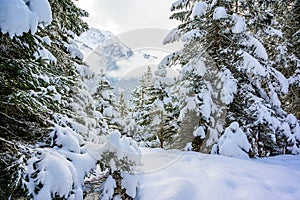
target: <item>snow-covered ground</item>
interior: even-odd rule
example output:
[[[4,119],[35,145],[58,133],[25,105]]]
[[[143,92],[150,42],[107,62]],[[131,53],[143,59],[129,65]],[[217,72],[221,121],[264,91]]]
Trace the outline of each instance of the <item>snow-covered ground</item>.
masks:
[[[169,151],[158,149],[143,149],[143,154],[142,161],[144,165],[140,169],[140,184],[138,193],[136,199],[143,200],[206,200],[235,200],[251,199],[260,200],[273,200],[277,199],[286,200],[295,200],[300,198],[300,156],[285,155],[262,159],[239,159],[217,155],[209,155],[192,152],[183,152],[175,150]]]

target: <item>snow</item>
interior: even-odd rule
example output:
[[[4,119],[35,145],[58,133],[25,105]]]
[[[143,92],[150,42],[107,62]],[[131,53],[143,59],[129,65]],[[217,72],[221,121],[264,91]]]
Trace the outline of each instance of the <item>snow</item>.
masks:
[[[259,40],[252,36],[249,36],[249,40],[247,41],[247,45],[254,48],[254,55],[258,57],[259,58],[266,60],[268,60],[268,55],[266,51],[266,50],[263,45]]]
[[[37,21],[40,23],[41,23],[45,25],[49,25],[51,23],[52,19],[52,14],[50,5],[48,1],[49,0],[27,0],[25,1],[29,1],[29,9],[33,12],[37,14],[39,20]]]
[[[213,19],[215,20],[219,20],[223,18],[227,18],[227,14],[225,8],[223,7],[218,7],[214,10]]]
[[[78,45],[72,42],[71,44],[65,43],[64,45],[69,53],[70,53],[71,57],[75,58],[84,59],[84,54],[80,51],[78,46],[76,46]]]
[[[42,58],[44,60],[49,63],[49,62],[52,63],[56,63],[57,61],[56,57],[48,50],[44,48],[42,48],[38,50],[32,55],[37,59]]]
[[[51,46],[51,38],[50,40],[49,36],[45,36],[43,38],[42,36],[43,43],[44,41],[47,45]]]
[[[136,194],[138,183],[138,177],[131,174],[127,172],[123,171],[121,174],[122,180],[121,185],[122,189],[126,189],[126,194],[127,194],[133,198],[137,197],[136,196]]]
[[[208,9],[208,4],[204,2],[200,2],[196,3],[193,9],[192,14],[193,17],[199,17],[205,14],[206,12],[207,7]]]
[[[171,11],[172,10],[176,9],[174,8],[179,8],[180,6],[184,6],[189,2],[186,0],[177,0],[176,2],[172,3]]]
[[[230,71],[231,70],[225,69],[223,73],[222,72],[220,76],[223,86],[221,90],[221,101],[227,105],[233,102],[234,96],[234,95],[237,91],[237,80],[235,79]]]
[[[112,199],[114,193],[114,189],[116,186],[116,181],[111,177],[113,176],[109,175],[106,180],[103,187],[103,193],[101,195],[101,199],[104,200],[108,200]]]
[[[76,171],[76,167],[71,164],[64,156],[57,152],[52,150],[47,151],[43,150],[44,153],[37,157],[34,157],[28,160],[28,165],[25,170],[26,170],[30,177],[29,181],[25,183],[29,191],[29,193],[33,195],[34,199],[52,200],[52,195],[56,194],[60,197],[68,197],[70,191],[74,192],[73,193],[72,197],[79,200],[82,199],[83,193],[81,186],[82,183],[78,179]],[[44,185],[37,193],[35,190],[35,185],[39,182]]]
[[[286,118],[286,122],[282,125],[281,129],[288,139],[288,141],[291,145],[287,148],[292,154],[296,154],[295,155],[300,153],[300,149],[297,145],[297,141],[299,141],[300,139],[300,122],[298,122],[297,118],[292,114],[288,114]]]
[[[78,135],[69,127],[63,127],[56,124],[54,124],[53,131],[49,135],[57,139],[55,141],[57,145],[61,145],[64,150],[73,152],[78,153],[80,152],[80,140],[79,135]]]
[[[180,37],[180,35],[181,35],[179,30],[177,28],[173,28],[175,29],[172,29],[168,35],[167,35],[163,41],[164,46],[166,44],[172,43],[176,41],[179,41]]]
[[[201,113],[203,118],[208,121],[211,115],[212,111],[212,105],[213,105],[210,93],[208,91],[204,91],[203,93],[198,94],[199,98],[203,100],[203,103],[200,107],[200,113]]]
[[[0,29],[3,34],[8,33],[10,37],[23,35],[22,34],[30,31],[33,35],[37,30],[38,25],[41,24],[46,26],[50,24],[52,20],[52,14],[50,5],[48,1],[46,0],[0,0]]]
[[[137,166],[140,162],[140,155],[141,153],[139,148],[136,142],[131,139],[131,138],[123,136],[121,138],[121,135],[119,131],[114,131],[110,133],[109,138],[109,142],[107,145],[107,149],[111,152],[115,152],[118,159],[122,159],[126,157],[127,157],[127,159],[137,164]]]
[[[283,94],[287,94],[289,90],[289,82],[286,78],[282,73],[275,69],[273,69],[274,71],[274,73],[277,78],[277,80],[280,84],[280,90]]]
[[[213,0],[211,4],[210,3],[210,8],[213,8],[218,2],[218,0]]]
[[[241,66],[243,70],[246,70],[246,72],[255,76],[260,76],[264,77],[268,74],[267,73],[265,69],[259,62],[259,61],[246,52],[240,50],[239,52],[242,56],[243,60],[242,61],[242,66]]]
[[[246,30],[246,26],[245,19],[242,17],[236,14],[233,14],[232,18],[233,18],[235,24],[232,28],[232,32],[236,34],[238,34],[244,32]]]
[[[204,128],[201,126],[199,126],[193,133],[193,134],[195,137],[199,137],[199,135],[201,139],[204,139],[206,134],[205,133]]]
[[[231,157],[244,158],[249,158],[247,152],[249,152],[251,146],[247,139],[246,135],[239,126],[240,125],[236,122],[232,122],[229,127],[226,128],[224,133],[220,138],[218,142],[218,144],[219,154],[222,155]]]
[[[202,38],[200,37],[203,36],[203,31],[201,32],[200,30],[194,29],[193,30],[186,32],[181,38],[182,42],[188,42],[194,39]]]
[[[281,101],[280,101],[278,96],[276,92],[274,91],[270,91],[270,99],[273,105],[279,107],[281,106]]]
[[[140,187],[137,195],[137,199],[144,200],[154,199],[159,200],[171,199],[176,200],[187,199],[191,200],[204,199],[217,200],[224,199],[239,200],[262,199],[278,199],[287,200],[298,199],[300,195],[300,187],[299,183],[300,175],[300,156],[293,156],[289,155],[272,157],[263,159],[249,159],[245,160],[217,155],[210,155],[193,152],[185,152],[174,150],[167,151],[159,149],[142,149],[144,158],[143,161],[143,166],[140,170]]]
[[[268,34],[272,36],[283,37],[283,34],[281,30],[275,29],[271,27],[269,27],[266,31]]]

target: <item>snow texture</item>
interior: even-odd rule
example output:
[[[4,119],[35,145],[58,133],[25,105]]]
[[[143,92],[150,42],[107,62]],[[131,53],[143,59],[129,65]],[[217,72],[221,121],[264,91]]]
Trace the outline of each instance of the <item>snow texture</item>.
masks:
[[[104,184],[103,189],[103,193],[101,195],[101,199],[104,200],[109,200],[113,199],[114,189],[116,186],[116,181],[111,177],[113,176],[109,175]]]
[[[149,168],[153,169],[153,165],[157,163],[166,163],[150,173],[145,173],[141,175],[141,180],[138,194],[136,199],[145,200],[153,199],[158,200],[165,200],[169,199],[180,200],[186,199],[191,200],[203,199],[216,200],[224,199],[237,200],[262,199],[276,199],[287,200],[298,199],[300,195],[300,188],[299,184],[300,174],[300,157],[289,155],[279,156],[261,159],[240,159],[216,155],[201,154],[196,152],[166,151],[159,149],[152,149],[150,153],[148,149],[143,149],[145,157],[141,171],[149,172]],[[147,155],[153,157],[147,159]]]
[[[183,74],[188,74],[192,73],[199,76],[204,76],[207,71],[205,63],[202,60],[198,59],[193,59],[189,61],[189,63],[184,66],[182,70]]]
[[[172,10],[173,10],[178,8],[182,6],[184,6],[189,2],[186,0],[177,0],[176,2],[172,3],[171,11]]]
[[[249,40],[247,41],[247,45],[250,47],[254,48],[254,55],[264,60],[268,60],[268,55],[266,51],[266,50],[263,45],[259,40],[252,36],[249,36]]]
[[[203,100],[203,104],[200,107],[200,114],[201,112],[203,119],[204,117],[204,120],[208,121],[210,118],[212,112],[212,108],[213,102],[211,98],[211,96],[209,92],[210,91],[205,91],[202,93],[198,94],[199,98]]]
[[[283,34],[281,30],[275,29],[271,27],[270,27],[266,30],[266,34],[267,33],[272,36],[283,37]]]
[[[224,133],[220,138],[218,142],[218,144],[219,154],[222,155],[231,157],[244,158],[249,158],[248,154],[247,153],[250,149],[251,146],[247,139],[246,135],[239,126],[240,125],[236,122],[232,122],[230,126],[226,128]]]
[[[133,198],[134,198],[136,197],[136,193],[138,184],[138,177],[134,175],[130,174],[127,172],[122,172],[121,174],[122,180],[121,185],[122,189],[124,189],[126,190],[126,194],[127,194]]]
[[[131,138],[123,136],[120,135],[122,134],[118,131],[113,131],[115,132],[111,132],[109,136],[109,142],[107,145],[107,147],[108,151],[113,152],[115,152],[118,159],[122,159],[126,157],[127,157],[127,159],[133,162],[138,165],[139,165],[141,156],[141,152],[136,142],[131,139]]]
[[[275,76],[276,78],[277,76],[277,81],[279,82],[280,86],[279,90],[284,94],[287,94],[289,90],[289,82],[286,78],[282,73],[275,69],[273,69]]]
[[[50,24],[52,20],[52,14],[50,5],[48,0],[0,0],[0,29],[3,34],[8,33],[10,37],[19,36],[26,32],[31,31],[32,34],[36,33],[39,24],[46,26]]]
[[[201,126],[200,126],[193,132],[193,136],[197,137],[201,137],[199,138],[204,139],[206,134],[205,133],[204,128]]]
[[[240,50],[239,52],[242,56],[243,59],[242,62],[241,68],[247,72],[248,73],[255,76],[260,76],[264,77],[268,74],[267,73],[265,69],[260,63],[259,61],[246,52]]]
[[[203,32],[199,31],[201,30],[194,29],[193,30],[186,32],[183,36],[182,34],[181,41],[184,42],[188,42],[195,39],[201,38],[203,36]]]
[[[163,44],[167,44],[172,43],[176,41],[180,41],[179,40],[181,36],[179,35],[181,35],[179,30],[177,28],[173,28],[175,29],[172,29],[168,35],[167,35],[163,41]]]
[[[43,149],[36,149],[40,152],[34,157],[28,160],[25,170],[29,177],[29,181],[23,181],[28,189],[29,194],[33,195],[34,199],[52,200],[52,196],[57,195],[62,198],[64,197],[66,198],[79,200],[83,199],[83,190],[82,188],[84,177],[95,165],[96,161],[89,154],[84,153],[79,156],[70,152],[64,151],[57,151],[50,149],[47,150]],[[38,191],[36,191],[36,184],[41,184],[44,186]],[[72,195],[70,195],[70,191],[72,191]]]
[[[56,63],[57,61],[56,57],[48,50],[46,48],[42,48],[40,49],[33,54],[33,55],[36,59],[41,58],[47,62],[50,63]]]
[[[297,145],[297,141],[300,141],[300,121],[299,123],[297,119],[293,114],[289,114],[286,118],[285,122],[282,124],[281,128],[280,128],[283,133],[288,139],[287,141],[288,141],[290,145],[287,148],[291,153],[296,155],[300,153],[300,149]]]
[[[237,80],[235,79],[230,71],[231,70],[225,69],[223,73],[221,73],[220,78],[222,83],[221,90],[221,101],[227,105],[233,102],[234,96],[235,93],[236,95],[237,89]]]
[[[197,3],[196,3],[193,9],[192,14],[193,17],[200,17],[206,13],[206,9],[208,8],[208,4],[204,2],[199,2]]]
[[[81,61],[84,57],[83,53],[79,50],[78,46],[74,44],[65,44],[65,46],[70,54],[72,58],[79,58]]]
[[[218,7],[214,10],[213,19],[215,20],[219,20],[224,18],[228,18],[227,17],[226,9],[223,7]]]
[[[246,30],[246,26],[245,19],[242,17],[236,14],[232,14],[234,15],[232,17],[235,24],[232,28],[232,32],[236,34],[238,34],[244,32]]]

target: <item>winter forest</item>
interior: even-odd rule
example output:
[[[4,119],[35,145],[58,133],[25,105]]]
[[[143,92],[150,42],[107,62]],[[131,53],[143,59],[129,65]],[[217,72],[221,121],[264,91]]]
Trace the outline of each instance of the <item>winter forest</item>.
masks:
[[[43,200],[60,199],[74,200],[89,199],[113,200],[124,199],[147,200],[158,199],[162,200],[185,199],[190,200],[211,199],[215,200],[228,199],[299,199],[300,195],[300,0],[176,0],[169,6],[172,13],[169,20],[177,20],[178,26],[173,28],[161,43],[165,45],[179,41],[183,43],[182,48],[163,57],[155,68],[147,67],[135,82],[129,83],[132,90],[114,88],[116,81],[103,70],[98,73],[93,71],[86,57],[97,51],[96,68],[109,68],[116,74],[120,72],[116,62],[109,66],[113,58],[128,60],[135,53],[110,32],[92,28],[84,19],[90,15],[72,0],[0,0],[0,172],[0,200],[25,199]],[[169,77],[166,72],[173,66],[179,67],[177,76]],[[143,59],[155,58],[143,53]]]

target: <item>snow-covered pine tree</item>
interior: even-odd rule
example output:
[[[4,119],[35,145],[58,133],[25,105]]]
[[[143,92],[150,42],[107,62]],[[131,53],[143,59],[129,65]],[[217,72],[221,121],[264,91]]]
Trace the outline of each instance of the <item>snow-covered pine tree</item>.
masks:
[[[125,119],[128,115],[129,114],[129,110],[128,106],[129,106],[127,101],[125,97],[125,93],[123,89],[122,91],[121,89],[118,103],[118,111],[120,114],[121,119]]]
[[[273,67],[269,72],[277,79],[269,89],[270,97],[275,89],[277,93],[282,95],[278,97],[281,99],[280,105],[288,112],[297,115],[299,112],[298,102],[299,96],[299,76],[300,62],[296,47],[300,35],[296,33],[299,29],[299,21],[297,21],[297,14],[299,17],[299,6],[298,9],[298,15],[297,12],[297,1],[258,1],[244,1],[240,3],[238,9],[242,14],[247,16],[246,13],[254,13],[248,16],[247,25],[253,34],[254,33],[263,43],[269,58],[269,64]],[[286,146],[286,139],[291,136],[285,134],[283,135],[277,135],[277,144],[281,143],[281,146]],[[279,81],[282,86],[277,86]],[[274,101],[274,97],[270,99]],[[300,141],[294,143],[296,144]]]
[[[106,79],[104,74],[100,74],[98,75],[94,75],[96,76],[94,80],[96,79],[98,83],[94,85],[94,91],[92,95],[95,100],[95,109],[99,112],[101,116],[97,116],[102,119],[101,120],[100,125],[102,128],[101,134],[108,134],[110,129],[111,130],[121,130],[123,125],[122,126],[122,122],[120,118],[120,114],[117,110],[117,101],[115,96],[112,90],[113,89],[110,84],[110,82]]]
[[[276,142],[276,136],[280,135],[280,128],[286,114],[281,108],[281,104],[278,97],[286,85],[280,80],[285,77],[275,71],[277,70],[272,67],[271,62],[259,36],[252,33],[246,26],[249,19],[245,19],[243,15],[244,6],[237,9],[238,1],[201,1],[179,0],[172,5],[172,10],[174,13],[171,18],[180,20],[181,24],[171,32],[165,41],[166,43],[181,39],[186,43],[183,49],[168,56],[162,64],[166,66],[173,63],[181,64],[183,67],[182,74],[184,75],[187,67],[192,74],[199,72],[200,77],[194,85],[199,84],[195,89],[199,91],[199,85],[202,90],[201,92],[192,93],[187,99],[183,105],[190,110],[197,110],[200,117],[199,123],[206,131],[206,135],[203,146],[210,147],[220,137],[227,125],[237,121],[242,129],[246,134],[252,146],[252,150],[253,156],[265,156],[271,154],[283,153],[281,144]],[[250,17],[254,17],[254,13],[247,13]]]
[[[167,72],[164,68],[160,68],[155,71],[155,75],[153,80],[154,86],[149,92],[149,99],[151,99],[151,104],[148,105],[150,109],[150,120],[151,118],[150,127],[150,132],[159,142],[159,146],[162,148],[168,148],[172,146],[174,139],[178,133],[179,126],[177,122],[178,114],[178,106],[175,95],[172,94],[171,88],[174,83],[174,79],[167,77]]]
[[[150,106],[154,101],[150,94],[154,87],[152,70],[149,66],[141,79],[138,87],[134,89],[131,100],[132,102],[132,109],[131,113],[136,125],[135,131],[136,131],[133,136],[134,139],[139,142],[145,143],[146,146],[152,146],[151,142],[148,141],[155,141],[156,137],[151,134],[150,131],[150,125],[152,120],[151,117],[151,108]]]
[[[1,91],[1,108],[0,112],[1,130],[0,134],[1,156],[0,162],[1,168],[1,185],[0,196],[6,199],[13,199],[24,196],[34,199],[83,199],[84,178],[95,166],[97,160],[106,152],[113,152],[117,160],[124,160],[132,163],[139,160],[134,156],[138,149],[132,140],[122,137],[117,132],[108,137],[99,137],[98,126],[93,121],[96,116],[94,110],[94,101],[88,90],[85,82],[91,74],[87,67],[81,64],[82,55],[73,40],[74,34],[79,34],[87,28],[87,24],[82,21],[79,17],[86,16],[86,12],[76,7],[71,0],[63,1],[53,1],[41,0],[37,1],[31,0],[27,1],[17,0],[12,2],[4,1],[5,5],[1,5],[0,10],[4,17],[0,27],[1,60],[0,75],[3,85]],[[136,185],[127,185],[123,187],[133,197],[136,190]],[[111,166],[112,161],[107,164],[110,169],[116,169],[115,165]],[[93,143],[86,143],[88,137]],[[120,151],[123,147],[127,147],[126,151]],[[128,175],[122,177],[133,178]],[[131,152],[128,156],[125,152]]]
[[[228,16],[224,7],[214,5],[210,5],[206,2],[178,1],[172,5],[172,9],[175,13],[170,17],[182,21],[182,23],[179,27],[174,29],[165,40],[166,43],[181,39],[185,44],[184,49],[171,55],[164,60],[161,64],[166,66],[173,63],[182,65],[183,68],[181,73],[177,90],[180,97],[180,113],[181,127],[185,127],[185,123],[191,123],[184,120],[188,118],[198,121],[192,121],[195,127],[190,127],[182,129],[180,134],[184,137],[187,135],[192,135],[192,131],[201,127],[205,130],[205,137],[196,134],[193,145],[195,150],[206,152],[210,152],[212,145],[217,141],[219,136],[222,132],[226,123],[224,114],[227,108],[227,104],[232,103],[233,95],[236,91],[236,81],[233,76],[230,68],[236,60],[231,56],[225,56],[225,54],[229,55],[233,52],[237,51],[235,46],[230,46],[231,41],[227,38],[229,34],[228,29],[230,26]],[[224,49],[231,47],[229,52]],[[184,133],[187,131],[191,133]],[[209,7],[214,6],[214,8]]]
[[[73,14],[72,18],[65,12],[66,17],[60,18],[61,12],[52,11],[48,1],[43,0],[41,1],[19,1],[9,2],[10,5],[1,5],[2,23],[0,28],[1,50],[1,80],[2,84],[1,95],[1,167],[1,187],[0,196],[4,198],[14,198],[25,195],[24,190],[20,188],[22,175],[26,170],[25,161],[27,160],[37,152],[42,153],[33,149],[35,144],[47,135],[51,126],[51,120],[53,113],[60,112],[64,113],[66,104],[69,99],[70,90],[75,80],[73,68],[68,66],[81,61],[73,59],[67,52],[67,38],[66,29],[57,24],[60,23],[68,24],[70,20],[77,21],[76,27],[80,26],[80,30],[86,30],[87,24],[80,20],[80,16],[86,16],[86,12],[75,7],[71,1],[60,2],[55,5],[62,9],[68,5],[69,9]],[[52,21],[55,21],[59,23],[48,25]],[[62,33],[56,34],[58,30]]]
[[[282,42],[275,48],[277,55],[276,60],[274,60],[274,67],[281,72],[288,78],[289,86],[289,91],[287,95],[282,99],[283,106],[288,113],[293,113],[299,120],[300,116],[300,108],[299,104],[300,94],[300,52],[299,48],[300,42],[300,3],[298,0],[289,0],[285,1],[281,0],[275,2],[273,7],[274,19],[281,25],[281,29],[282,35],[281,40]]]

